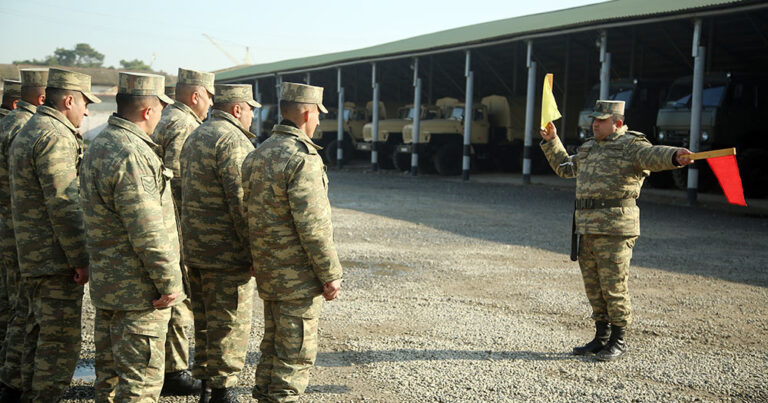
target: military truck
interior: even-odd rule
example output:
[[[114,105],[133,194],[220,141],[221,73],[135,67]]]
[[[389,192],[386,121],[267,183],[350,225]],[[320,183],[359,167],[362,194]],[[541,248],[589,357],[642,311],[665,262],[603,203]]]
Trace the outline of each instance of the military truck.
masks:
[[[265,104],[254,112],[261,114],[262,128],[261,138],[256,140],[260,143],[267,139],[270,135],[274,125],[278,123],[277,121],[278,107],[274,104]],[[258,123],[257,116],[254,116],[250,128],[250,132],[256,134],[256,127]]]
[[[366,106],[366,108],[358,107],[352,102],[345,102],[343,113],[343,140],[342,145],[345,160],[355,159],[357,156],[355,144],[359,141],[363,141],[363,126],[372,120],[372,109],[373,103],[369,101]],[[338,137],[338,131],[337,108],[328,108],[328,114],[321,114],[320,122],[315,131],[313,137],[313,141],[317,144],[324,147],[322,155],[325,162],[331,164],[335,164],[337,159]],[[379,106],[379,119],[386,118],[386,107],[380,101]]]
[[[472,105],[471,110],[467,113],[467,107],[463,104],[459,103],[450,108],[450,112],[442,119],[429,120],[421,122],[418,145],[418,151],[422,169],[429,171],[433,170],[442,175],[458,175],[461,171],[464,125],[464,120],[467,115],[472,119],[470,139],[471,145],[472,166],[489,167],[497,156],[509,156],[514,139],[511,123],[510,106],[506,97],[495,95],[482,98],[481,103]],[[408,124],[403,129],[403,143],[396,148],[396,154],[411,154],[413,147],[413,124]]]
[[[415,113],[415,105],[409,105],[398,109],[397,118],[379,120],[379,135],[377,145],[377,150],[379,154],[378,162],[381,167],[385,169],[395,168],[392,156],[397,145],[402,143],[402,133],[403,127],[413,121]],[[355,144],[358,151],[364,153],[370,152],[372,148],[373,136],[373,123],[366,123],[363,127],[363,139]],[[433,105],[421,105],[421,120],[428,120],[442,117],[442,112],[439,106]],[[400,166],[407,163],[403,162]]]
[[[768,137],[761,117],[768,115],[768,74],[743,74],[718,72],[705,75],[702,99],[702,118],[700,144],[700,151],[732,147],[737,148],[737,159],[744,189],[746,196],[756,198],[768,195],[768,144]],[[688,147],[689,141],[691,114],[692,76],[687,76],[675,80],[670,87],[666,103],[658,112],[656,122],[655,139],[658,143],[675,146]],[[700,189],[717,186],[707,163],[699,164],[700,180]],[[687,189],[687,169],[672,170],[672,175],[675,185],[681,189]]]

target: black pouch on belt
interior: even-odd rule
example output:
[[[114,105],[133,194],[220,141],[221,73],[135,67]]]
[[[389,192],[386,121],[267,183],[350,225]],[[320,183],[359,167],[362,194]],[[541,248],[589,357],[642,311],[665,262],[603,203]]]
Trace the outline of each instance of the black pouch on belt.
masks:
[[[571,245],[571,249],[570,258],[573,262],[578,260],[579,240],[579,235],[576,231],[575,220],[575,207],[574,212],[572,218],[572,222]]]

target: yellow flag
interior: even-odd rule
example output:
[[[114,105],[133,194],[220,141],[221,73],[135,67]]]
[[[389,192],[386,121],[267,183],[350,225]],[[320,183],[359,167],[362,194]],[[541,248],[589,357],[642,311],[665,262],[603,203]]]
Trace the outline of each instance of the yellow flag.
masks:
[[[544,81],[542,98],[541,119],[541,129],[545,128],[547,124],[561,118],[561,114],[558,110],[554,96],[552,92],[553,86],[553,74],[547,74]]]

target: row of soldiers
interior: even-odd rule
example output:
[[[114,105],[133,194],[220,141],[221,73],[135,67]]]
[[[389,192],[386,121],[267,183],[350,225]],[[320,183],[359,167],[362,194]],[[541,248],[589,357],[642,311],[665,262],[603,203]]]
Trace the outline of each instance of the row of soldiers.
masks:
[[[5,82],[3,106],[13,110],[0,120],[0,236],[2,259],[0,282],[0,336],[4,336],[0,358],[0,402],[57,402],[69,385],[80,353],[83,286],[90,281],[90,298],[96,310],[94,328],[96,402],[156,401],[160,394],[200,394],[200,402],[233,402],[238,400],[234,387],[245,362],[251,326],[254,287],[264,301],[264,332],[252,395],[260,401],[295,401],[307,386],[309,371],[316,357],[318,320],[323,300],[334,300],[340,291],[342,271],[333,241],[327,175],[312,137],[322,111],[322,88],[283,82],[280,101],[284,119],[274,127],[272,136],[255,150],[248,130],[257,104],[249,85],[215,84],[213,74],[180,68],[174,101],[164,93],[164,76],[120,72],[116,98],[117,110],[86,149],[78,129],[91,103],[101,102],[92,92],[89,75],[53,68],[20,70],[21,83]],[[194,367],[190,369],[189,344],[185,330],[193,319],[195,332]]]

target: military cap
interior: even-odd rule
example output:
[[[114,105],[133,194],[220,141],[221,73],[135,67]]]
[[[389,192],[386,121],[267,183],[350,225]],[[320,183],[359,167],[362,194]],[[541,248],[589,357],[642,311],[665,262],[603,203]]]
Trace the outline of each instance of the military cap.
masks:
[[[323,93],[323,87],[312,86],[303,84],[288,82],[282,83],[280,100],[301,103],[305,103],[316,104],[322,113],[328,113],[328,110],[322,105]]]
[[[160,75],[128,72],[120,72],[118,81],[118,94],[149,96],[157,96],[163,102],[167,104],[172,104],[175,102],[165,94],[165,77]]]
[[[176,85],[166,85],[165,88],[165,95],[173,99],[175,99],[176,87]]]
[[[177,85],[198,85],[203,87],[211,94],[215,94],[214,83],[215,75],[212,73],[203,72],[178,68],[178,78]]]
[[[600,119],[605,119],[614,115],[624,115],[625,101],[601,100],[597,100],[593,112],[589,116],[593,118]]]
[[[34,87],[45,87],[47,83],[48,75],[48,69],[20,69],[21,83],[21,88]]]
[[[3,80],[4,86],[4,94],[11,98],[19,98],[21,95],[21,82],[17,80],[5,79]]]
[[[214,102],[218,104],[223,104],[235,102],[245,102],[252,107],[256,108],[260,108],[262,105],[253,99],[252,87],[248,84],[215,84]]]
[[[91,77],[87,74],[54,68],[50,68],[48,74],[47,87],[68,90],[73,90],[81,92],[91,103],[101,103],[100,99],[91,93]]]

